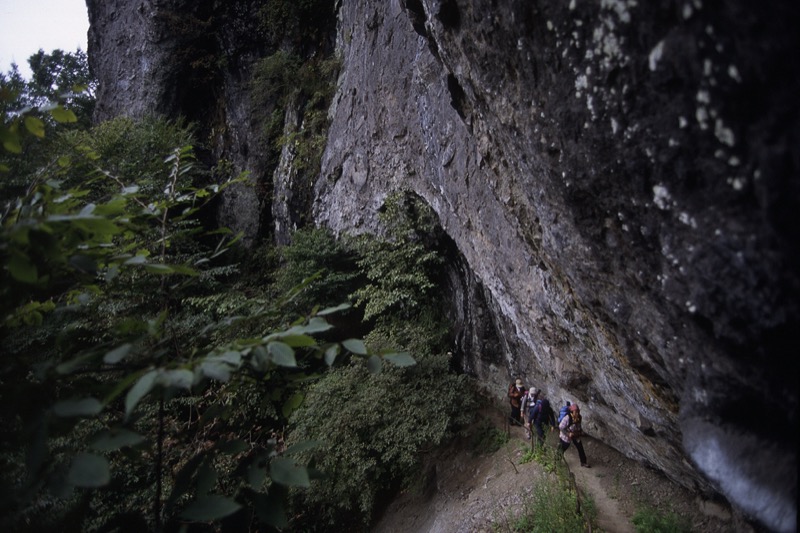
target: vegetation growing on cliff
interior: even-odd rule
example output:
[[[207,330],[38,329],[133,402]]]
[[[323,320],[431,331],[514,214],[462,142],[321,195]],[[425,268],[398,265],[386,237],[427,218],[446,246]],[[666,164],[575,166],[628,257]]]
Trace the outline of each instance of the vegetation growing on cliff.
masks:
[[[303,529],[338,527],[359,530],[367,527],[386,497],[396,488],[408,485],[417,477],[421,450],[436,446],[452,435],[453,429],[471,420],[475,398],[465,378],[450,371],[448,326],[444,321],[440,301],[431,294],[442,259],[437,251],[435,218],[430,208],[413,194],[400,192],[387,199],[383,219],[388,226],[385,239],[361,237],[344,241],[350,248],[361,276],[351,295],[366,321],[373,326],[363,341],[371,351],[398,349],[413,354],[418,364],[407,367],[384,367],[377,359],[355,360],[334,369],[310,388],[307,403],[290,417],[290,442],[310,440],[324,442],[323,446],[306,454],[321,474],[306,491],[293,493],[294,526]],[[383,371],[371,380],[368,372],[382,367]]]
[[[259,32],[266,36],[266,54],[254,64],[250,86],[250,94],[254,119],[261,137],[262,157],[269,172],[276,169],[284,156],[280,179],[292,182],[292,196],[287,205],[291,218],[290,225],[297,227],[305,225],[305,215],[310,209],[311,192],[314,181],[319,174],[322,155],[327,140],[328,122],[328,110],[333,96],[340,63],[334,52],[335,20],[335,2],[331,0],[304,0],[299,2],[280,1],[266,3],[259,12]]]

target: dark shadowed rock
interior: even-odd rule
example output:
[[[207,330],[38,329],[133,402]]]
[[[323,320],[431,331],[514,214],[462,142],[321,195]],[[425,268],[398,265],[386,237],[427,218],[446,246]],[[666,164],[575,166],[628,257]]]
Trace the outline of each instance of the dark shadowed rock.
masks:
[[[244,242],[251,245],[271,224],[272,169],[267,166],[260,123],[256,120],[249,88],[254,62],[265,55],[268,47],[258,27],[258,9],[264,2],[253,0],[226,2],[175,0],[146,0],[134,2],[87,0],[90,23],[88,49],[90,65],[99,82],[95,120],[100,121],[120,115],[135,117],[150,115],[184,119],[198,125],[200,138],[211,152],[206,157],[208,163],[224,161],[240,172],[249,172],[249,184],[230,187],[223,196],[218,211],[220,223],[244,234]]]

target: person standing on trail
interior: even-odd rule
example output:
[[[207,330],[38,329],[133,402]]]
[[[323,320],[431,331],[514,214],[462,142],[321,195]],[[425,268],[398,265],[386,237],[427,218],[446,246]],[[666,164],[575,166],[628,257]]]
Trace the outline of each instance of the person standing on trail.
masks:
[[[508,396],[510,400],[511,409],[510,420],[512,424],[522,425],[521,416],[521,401],[526,392],[526,390],[521,379],[517,378],[515,382],[510,385],[508,393]]]
[[[543,395],[541,399],[537,401],[535,406],[531,411],[530,417],[532,426],[531,432],[535,426],[538,437],[540,443],[544,443],[545,437],[543,427],[544,424],[550,425],[551,431],[556,428],[556,423],[555,414],[547,397]]]
[[[526,439],[530,439],[532,433],[530,413],[536,404],[540,391],[533,387],[531,387],[521,400],[521,409],[520,409],[526,431]]]
[[[563,454],[570,445],[570,443],[574,444],[578,452],[582,467],[590,468],[587,459],[581,440],[582,433],[581,424],[582,419],[579,407],[575,402],[569,408],[569,413],[561,421],[559,425],[560,448]]]

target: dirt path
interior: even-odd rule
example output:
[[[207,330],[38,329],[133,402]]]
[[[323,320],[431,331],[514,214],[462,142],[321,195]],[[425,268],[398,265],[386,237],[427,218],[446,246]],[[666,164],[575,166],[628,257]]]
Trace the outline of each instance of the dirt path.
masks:
[[[635,529],[632,523],[632,516],[629,511],[624,511],[615,491],[609,491],[602,481],[607,478],[613,478],[615,471],[614,465],[608,464],[604,458],[595,453],[594,457],[590,454],[598,449],[597,444],[592,442],[588,439],[584,439],[584,445],[591,468],[581,468],[577,451],[572,445],[565,453],[565,458],[570,470],[574,474],[576,483],[581,493],[590,497],[594,503],[597,513],[597,528],[608,533],[634,533]]]
[[[448,447],[434,451],[426,459],[426,467],[417,484],[398,495],[389,505],[372,530],[376,533],[412,532],[417,533],[492,533],[516,531],[515,521],[536,484],[548,480],[541,466],[536,462],[520,463],[529,445],[521,428],[512,428],[510,441],[498,451],[489,455],[477,455],[470,448],[466,438],[458,439]],[[750,532],[754,531],[731,512],[726,504],[707,501],[674,484],[656,472],[623,456],[614,450],[589,437],[584,437],[584,445],[591,468],[580,468],[576,449],[572,447],[566,451],[565,457],[580,491],[594,502],[597,513],[595,532],[628,533],[635,531],[632,521],[636,509],[645,506],[664,512],[673,512],[686,519],[691,530],[705,533]],[[555,445],[556,434],[548,434],[548,444]],[[494,420],[499,430],[503,428],[503,419]]]

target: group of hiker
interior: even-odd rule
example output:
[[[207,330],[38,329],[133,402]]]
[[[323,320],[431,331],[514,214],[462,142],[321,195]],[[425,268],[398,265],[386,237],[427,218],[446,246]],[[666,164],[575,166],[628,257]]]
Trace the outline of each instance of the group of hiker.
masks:
[[[552,432],[558,427],[559,433],[559,446],[562,453],[572,444],[577,449],[582,467],[590,468],[581,439],[582,435],[580,407],[576,404],[566,400],[565,405],[561,407],[557,418],[549,399],[542,391],[533,387],[529,389],[525,387],[521,379],[517,379],[509,387],[508,395],[511,407],[510,422],[525,427],[526,439],[532,439],[534,429],[539,442],[544,445],[545,439],[544,425],[548,426]]]

